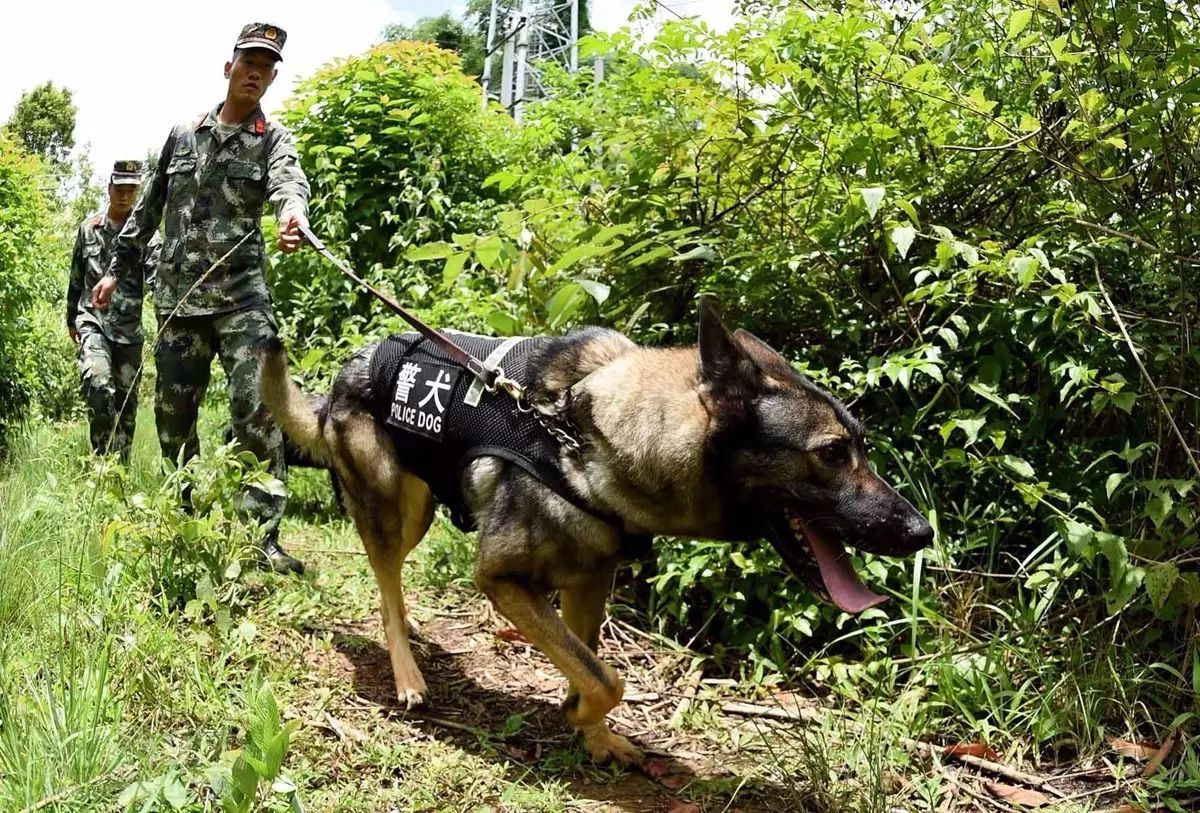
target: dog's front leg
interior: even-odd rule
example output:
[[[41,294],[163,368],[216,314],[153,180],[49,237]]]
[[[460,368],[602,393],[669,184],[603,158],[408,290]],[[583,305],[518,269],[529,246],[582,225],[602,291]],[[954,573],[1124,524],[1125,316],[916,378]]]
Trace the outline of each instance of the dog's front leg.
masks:
[[[605,714],[620,702],[624,686],[623,681],[612,667],[602,662],[588,646],[570,630],[554,609],[545,593],[533,590],[513,580],[500,578],[481,580],[480,587],[496,606],[570,681],[572,689],[564,708],[568,722],[582,732],[594,759],[601,760],[612,758],[625,765],[640,758],[640,753],[624,738],[612,733],[604,721]]]
[[[612,572],[561,592],[562,617],[569,629],[594,653],[598,651],[600,629],[604,618],[606,605],[611,591]],[[643,762],[644,754],[626,738],[611,731],[606,722],[602,718],[597,724],[577,726],[593,759],[598,762],[612,759],[623,765]],[[563,708],[568,711],[577,706],[582,697],[576,684],[572,682]]]

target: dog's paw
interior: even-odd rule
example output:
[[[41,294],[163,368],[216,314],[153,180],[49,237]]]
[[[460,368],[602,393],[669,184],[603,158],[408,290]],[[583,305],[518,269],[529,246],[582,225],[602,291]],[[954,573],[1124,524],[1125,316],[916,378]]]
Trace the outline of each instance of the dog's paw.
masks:
[[[399,705],[406,709],[412,709],[425,703],[428,692],[427,686],[421,673],[417,672],[407,679],[396,679],[396,689]]]
[[[599,763],[613,761],[624,767],[641,763],[644,759],[644,753],[623,736],[613,733],[604,722],[594,725],[581,728],[585,743],[593,761]]]
[[[422,686],[420,689],[412,688],[398,688],[397,693],[398,701],[400,706],[406,709],[412,709],[425,704],[425,695],[426,689]]]

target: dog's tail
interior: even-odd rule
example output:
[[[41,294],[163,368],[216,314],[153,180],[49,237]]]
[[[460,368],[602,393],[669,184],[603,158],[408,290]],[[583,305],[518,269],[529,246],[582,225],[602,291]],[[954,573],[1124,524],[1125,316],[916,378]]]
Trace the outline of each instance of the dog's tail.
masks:
[[[316,462],[327,465],[329,461],[328,449],[323,436],[321,415],[314,405],[322,403],[322,399],[313,399],[303,393],[289,375],[285,349],[278,338],[272,338],[262,345],[259,351],[261,362],[260,366],[259,389],[262,400],[288,437]]]

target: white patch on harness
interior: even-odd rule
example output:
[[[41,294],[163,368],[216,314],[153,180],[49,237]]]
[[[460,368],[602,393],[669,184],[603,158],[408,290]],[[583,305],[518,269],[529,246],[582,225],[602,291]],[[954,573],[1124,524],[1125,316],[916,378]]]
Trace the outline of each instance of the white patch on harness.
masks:
[[[495,348],[484,361],[485,366],[490,367],[498,366],[503,359],[514,346],[525,339],[525,337],[509,337]],[[464,404],[471,407],[478,407],[485,389],[484,382],[477,378],[471,384],[464,399]]]
[[[441,442],[444,431],[444,414],[450,403],[450,396],[462,370],[458,367],[423,361],[404,361],[397,375],[393,398],[386,423],[390,425]]]

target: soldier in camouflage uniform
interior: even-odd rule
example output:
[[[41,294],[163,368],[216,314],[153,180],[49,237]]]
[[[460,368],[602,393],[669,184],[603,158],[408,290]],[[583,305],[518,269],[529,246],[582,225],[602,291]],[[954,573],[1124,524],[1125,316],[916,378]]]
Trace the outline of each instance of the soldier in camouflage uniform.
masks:
[[[287,33],[276,26],[256,22],[243,28],[224,72],[228,82],[226,100],[190,124],[176,126],[168,137],[156,169],[117,241],[108,276],[95,287],[98,302],[107,303],[109,293],[130,273],[151,234],[165,214],[165,233],[154,298],[160,326],[156,355],[156,421],[163,456],[175,461],[199,454],[196,418],[209,381],[212,357],[219,356],[228,380],[232,424],[240,446],[268,463],[275,478],[286,480],[282,434],[260,399],[257,388],[258,361],[253,348],[276,335],[277,326],[264,276],[265,247],[260,225],[264,204],[270,202],[280,225],[278,247],[287,254],[301,247],[300,225],[307,225],[308,183],[300,167],[292,135],[280,125],[265,118],[259,102],[275,76]],[[303,564],[285,553],[278,543],[278,528],[287,497],[252,489],[241,495],[239,507],[243,514],[263,524],[262,562],[280,572],[302,572]]]
[[[131,272],[122,279],[109,309],[101,311],[92,305],[92,288],[107,271],[114,239],[130,215],[141,179],[142,165],[140,161],[123,160],[115,163],[108,187],[108,210],[87,218],[78,228],[71,262],[70,281],[66,296],[66,322],[72,339],[77,342],[82,395],[88,407],[91,445],[97,455],[115,451],[126,463],[131,450],[137,411],[137,388],[143,348],[142,307],[145,290],[152,280],[160,242],[154,234]]]

